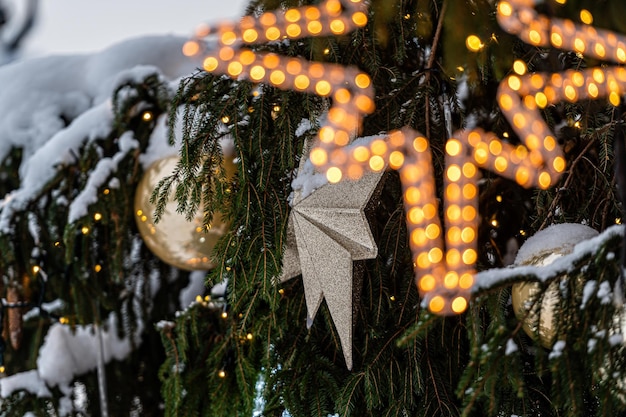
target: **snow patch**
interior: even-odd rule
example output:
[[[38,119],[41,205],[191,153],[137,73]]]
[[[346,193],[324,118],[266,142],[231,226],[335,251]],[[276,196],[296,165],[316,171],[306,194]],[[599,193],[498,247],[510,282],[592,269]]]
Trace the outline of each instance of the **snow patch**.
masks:
[[[510,355],[515,352],[518,351],[518,347],[516,343],[512,340],[514,339],[508,339],[507,342],[505,350],[505,355]]]
[[[96,369],[99,350],[99,342],[94,325],[76,326],[74,333],[69,326],[56,323],[50,328],[40,349],[37,361],[38,376],[50,386],[57,386],[64,387],[69,385],[75,376]],[[106,363],[114,359],[121,360],[129,355],[133,347],[133,342],[128,338],[119,338],[115,316],[111,314],[108,319],[105,328],[101,328],[104,348],[104,359]],[[134,342],[140,342],[141,329],[138,329]]]
[[[549,359],[553,359],[557,358],[561,356],[566,346],[566,342],[562,340],[556,341],[549,355]]]
[[[189,283],[179,294],[180,308],[183,309],[188,307],[195,300],[196,296],[201,295],[204,293],[206,287],[205,285],[206,271],[194,271],[189,274]]]
[[[597,281],[593,280],[590,280],[585,283],[583,290],[581,305],[580,309],[584,309],[587,303],[591,297],[595,292],[597,288]]]
[[[224,279],[224,281],[213,286],[211,290],[211,296],[216,298],[225,297],[226,297],[228,283],[228,279]]]
[[[609,344],[612,346],[616,346],[622,343],[624,339],[622,334],[618,333],[617,333],[610,336],[609,337]]]
[[[593,338],[590,338],[587,342],[587,349],[588,353],[592,353],[595,349],[597,344],[597,340]]]
[[[187,39],[174,36],[146,36],[125,41],[94,54],[53,56],[24,60],[0,67],[0,84],[2,88],[0,99],[0,138],[0,160],[4,159],[12,146],[23,147],[26,160],[51,137],[65,128],[65,120],[72,120],[89,109],[109,100],[119,83],[143,77],[150,68],[158,68],[161,74],[172,80],[192,73],[200,64],[182,55],[182,46]]]
[[[45,381],[41,379],[37,370],[33,370],[19,373],[0,379],[0,396],[5,399],[17,391],[25,390],[39,397],[51,397],[51,394],[46,385]]]
[[[313,127],[311,121],[308,119],[302,119],[297,128],[296,127],[295,135],[296,137],[300,137],[303,135]]]
[[[597,296],[600,300],[601,304],[607,304],[611,303],[612,299],[612,293],[610,285],[607,281],[605,281],[600,284],[597,294]]]
[[[138,148],[139,144],[133,137],[133,132],[125,132],[119,139],[119,143],[120,151],[115,154],[112,158],[104,158],[98,161],[94,169],[91,173],[85,187],[80,193],[72,202],[70,206],[68,218],[68,223],[73,223],[88,214],[89,205],[96,203],[98,200],[98,193],[99,189],[117,169],[118,165],[130,150]]]
[[[559,257],[550,264],[545,266],[519,266],[511,268],[492,269],[478,273],[472,291],[475,294],[479,292],[499,285],[504,282],[523,275],[530,275],[535,276],[537,280],[544,282],[551,278],[568,271],[577,261],[586,256],[595,253],[600,246],[606,241],[616,236],[622,236],[624,233],[624,225],[615,225],[608,228],[598,236],[583,241],[575,245],[571,253]]]
[[[515,262],[516,265],[526,264],[536,257],[546,253],[550,253],[556,251],[560,252],[561,254],[569,252],[574,246],[580,242],[594,237],[599,234],[596,230],[584,225],[573,223],[566,223],[562,224],[557,224],[540,231],[525,241],[517,255]]]

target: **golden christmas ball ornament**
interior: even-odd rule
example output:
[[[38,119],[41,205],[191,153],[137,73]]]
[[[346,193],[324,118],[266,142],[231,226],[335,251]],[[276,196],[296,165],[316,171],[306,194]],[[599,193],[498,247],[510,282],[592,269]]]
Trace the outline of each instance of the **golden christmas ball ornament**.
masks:
[[[512,303],[516,317],[523,322],[523,329],[530,337],[537,337],[542,346],[549,348],[553,346],[556,335],[554,312],[556,306],[560,300],[560,293],[558,282],[556,281],[548,286],[540,303],[536,300],[541,292],[541,285],[536,282],[524,282],[514,284],[512,288]],[[565,223],[551,226],[538,232],[527,240],[520,249],[515,260],[515,265],[546,266],[550,264],[560,257],[571,253],[576,245],[581,242],[597,236],[598,232],[592,228],[581,224]]]
[[[215,211],[211,224],[207,227],[203,226],[204,214],[201,206],[191,222],[187,220],[186,215],[177,211],[178,202],[174,198],[174,186],[170,191],[169,197],[162,215],[157,223],[155,219],[155,205],[150,202],[152,194],[160,181],[174,172],[180,159],[177,155],[163,158],[150,165],[138,185],[135,194],[134,209],[136,222],[140,233],[147,247],[162,261],[177,268],[189,271],[200,270],[209,270],[214,266],[211,261],[212,251],[217,242],[226,232],[230,225],[221,220],[222,214]],[[232,153],[224,156],[224,168],[229,176],[235,175],[235,167]]]

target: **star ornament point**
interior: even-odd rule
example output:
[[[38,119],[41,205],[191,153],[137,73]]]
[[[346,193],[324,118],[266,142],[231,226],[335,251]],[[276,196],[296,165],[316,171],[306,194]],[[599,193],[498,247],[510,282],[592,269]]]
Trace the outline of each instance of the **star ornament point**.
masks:
[[[245,16],[239,24],[229,23],[199,29],[197,39],[186,45],[185,52],[204,55],[204,68],[208,71],[270,84],[276,87],[329,97],[332,101],[326,125],[321,127],[317,143],[310,153],[311,161],[334,184],[346,178],[356,178],[371,170],[376,171],[387,165],[398,170],[402,182],[409,241],[416,269],[416,283],[429,309],[437,314],[457,314],[466,310],[474,281],[474,267],[477,257],[478,187],[479,168],[487,169],[527,187],[550,188],[565,170],[565,160],[554,136],[539,111],[552,103],[607,96],[612,104],[617,104],[626,81],[626,70],[618,67],[573,70],[552,74],[512,74],[501,82],[497,97],[500,108],[523,143],[516,146],[502,140],[493,133],[477,129],[456,131],[447,141],[444,180],[444,230],[439,219],[428,138],[408,127],[394,131],[366,145],[346,148],[354,132],[359,130],[363,117],[374,110],[373,90],[369,76],[355,68],[316,62],[268,53],[258,53],[246,48],[248,44],[268,42],[283,38],[293,39],[326,35],[341,35],[365,26],[367,22],[367,4],[360,0],[327,0],[317,5],[264,13],[258,20]],[[501,0],[497,6],[498,21],[503,28],[531,45],[558,48],[619,63],[626,63],[626,40],[623,36],[566,20],[546,17],[533,10],[537,0]],[[217,35],[217,48],[205,49],[198,38]]]

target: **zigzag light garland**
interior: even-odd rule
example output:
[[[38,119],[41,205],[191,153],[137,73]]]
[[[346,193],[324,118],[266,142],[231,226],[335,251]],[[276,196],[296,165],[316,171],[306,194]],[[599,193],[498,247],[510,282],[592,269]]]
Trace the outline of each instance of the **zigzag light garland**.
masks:
[[[362,0],[327,0],[318,6],[310,6],[265,13],[257,19],[247,15],[239,23],[225,22],[213,28],[204,25],[196,33],[197,38],[186,43],[183,52],[188,56],[204,54],[204,67],[206,71],[273,85],[278,88],[306,92],[332,98],[327,124],[320,129],[318,142],[310,154],[311,161],[335,184],[345,177],[357,180],[366,169],[380,171],[387,165],[399,171],[403,187],[406,216],[416,273],[416,283],[429,309],[438,314],[460,313],[466,310],[470,291],[474,282],[474,267],[477,257],[478,189],[479,167],[493,171],[526,187],[536,186],[545,189],[554,184],[565,168],[565,161],[555,139],[539,111],[552,103],[608,96],[611,104],[618,105],[622,87],[626,84],[626,68],[592,69],[551,74],[512,75],[501,81],[497,99],[500,107],[524,145],[514,146],[499,139],[495,134],[478,129],[457,131],[446,143],[446,166],[444,182],[445,247],[438,211],[428,138],[407,127],[348,151],[343,148],[359,130],[363,117],[374,110],[373,93],[369,76],[355,68],[315,62],[268,53],[255,53],[243,45],[313,36],[340,35],[367,25],[367,4]],[[578,25],[569,20],[547,18],[533,10],[534,0],[509,0],[498,3],[498,21],[503,28],[535,46],[552,46],[622,63],[626,62],[626,38],[588,26]],[[217,48],[208,49],[201,39],[211,35],[217,35]]]

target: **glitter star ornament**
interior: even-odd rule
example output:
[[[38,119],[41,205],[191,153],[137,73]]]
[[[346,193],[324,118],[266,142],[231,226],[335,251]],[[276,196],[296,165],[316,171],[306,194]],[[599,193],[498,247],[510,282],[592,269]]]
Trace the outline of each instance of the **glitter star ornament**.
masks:
[[[305,197],[301,191],[295,191],[288,227],[287,243],[283,258],[283,272],[280,280],[285,281],[302,274],[308,313],[307,325],[310,327],[323,299],[325,299],[340,339],[347,368],[352,370],[352,341],[353,323],[352,319],[353,303],[354,261],[375,258],[377,254],[377,247],[371,232],[364,210],[379,188],[384,171],[366,174],[358,180],[346,180],[336,184],[326,184]]]

